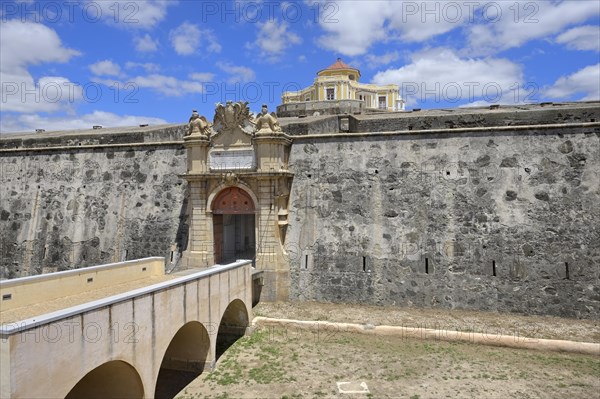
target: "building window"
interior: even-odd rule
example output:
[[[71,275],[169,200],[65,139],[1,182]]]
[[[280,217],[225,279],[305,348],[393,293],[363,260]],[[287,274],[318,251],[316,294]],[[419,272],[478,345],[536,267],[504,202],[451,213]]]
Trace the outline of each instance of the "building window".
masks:
[[[306,101],[310,101],[310,97],[306,97],[305,100]]]
[[[335,100],[335,92],[334,88],[327,88],[326,92],[326,96],[327,100]]]
[[[352,74],[349,75],[349,80],[353,80],[351,81],[355,80],[355,76]]]
[[[387,109],[386,96],[380,96],[379,99],[379,104],[378,108],[381,109]]]

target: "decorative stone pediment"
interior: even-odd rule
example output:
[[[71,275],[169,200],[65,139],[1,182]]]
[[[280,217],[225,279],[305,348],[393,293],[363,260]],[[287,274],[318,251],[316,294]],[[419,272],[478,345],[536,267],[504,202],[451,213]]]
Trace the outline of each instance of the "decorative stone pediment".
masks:
[[[214,134],[211,138],[211,143],[214,148],[226,149],[230,147],[252,147],[252,139],[255,130],[255,126],[252,120],[253,116],[250,111],[248,106],[248,102],[236,102],[229,101],[224,105],[220,103],[216,106],[212,129],[213,128]]]
[[[204,116],[201,116],[195,110],[190,118],[184,142],[188,150],[188,173],[223,173],[229,171],[268,173],[287,171],[287,167],[291,138],[283,133],[275,113],[269,113],[267,105],[263,103],[262,110],[256,116],[249,111],[248,102],[239,102],[228,101],[224,104],[217,103],[212,125]]]

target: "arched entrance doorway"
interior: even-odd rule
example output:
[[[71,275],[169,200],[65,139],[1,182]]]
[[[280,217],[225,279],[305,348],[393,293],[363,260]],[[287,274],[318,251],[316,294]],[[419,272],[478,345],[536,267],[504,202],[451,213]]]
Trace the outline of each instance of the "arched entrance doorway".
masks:
[[[250,195],[245,191],[238,187],[230,187],[222,190],[213,201],[211,208],[213,215],[214,251],[215,263],[220,264],[232,262],[238,259],[254,259],[255,255],[256,242],[255,223],[255,205]]]

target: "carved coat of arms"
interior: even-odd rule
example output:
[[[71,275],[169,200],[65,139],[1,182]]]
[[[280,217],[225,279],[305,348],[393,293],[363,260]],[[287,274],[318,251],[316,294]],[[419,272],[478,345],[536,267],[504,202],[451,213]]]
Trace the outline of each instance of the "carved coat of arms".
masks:
[[[218,132],[230,130],[234,129],[238,127],[245,131],[251,124],[251,120],[252,116],[248,106],[248,102],[237,102],[227,101],[225,105],[220,103],[216,106],[213,124],[214,130]]]

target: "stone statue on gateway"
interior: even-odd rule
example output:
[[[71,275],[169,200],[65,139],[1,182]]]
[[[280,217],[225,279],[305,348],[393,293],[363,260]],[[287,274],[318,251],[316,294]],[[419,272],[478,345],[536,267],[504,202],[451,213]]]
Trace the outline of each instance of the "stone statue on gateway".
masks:
[[[266,133],[281,132],[282,130],[280,126],[275,113],[273,112],[269,114],[267,105],[263,103],[262,107],[261,114],[258,114],[254,122],[258,134],[259,133]]]
[[[204,135],[209,137],[211,128],[211,124],[207,121],[205,117],[198,114],[197,110],[193,110],[192,114],[189,120],[185,136],[198,135]]]

